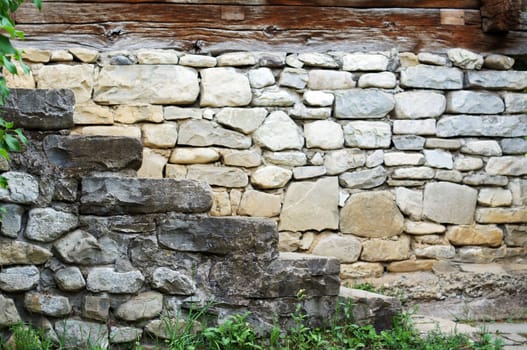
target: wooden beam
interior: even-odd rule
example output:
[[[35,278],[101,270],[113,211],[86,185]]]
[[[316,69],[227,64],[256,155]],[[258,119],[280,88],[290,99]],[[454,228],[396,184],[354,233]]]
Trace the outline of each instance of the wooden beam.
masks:
[[[184,4],[217,5],[229,5],[266,6],[270,5],[291,6],[308,6],[331,7],[370,8],[445,8],[468,9],[479,9],[481,0],[386,0],[291,0],[93,0],[90,2],[105,3],[114,3],[118,2],[125,3],[161,3]],[[53,2],[67,2],[62,0],[44,0],[43,3]],[[68,2],[80,3],[85,2],[84,0],[69,0]]]
[[[481,14],[482,18],[482,27],[484,32],[489,33],[506,33],[515,28],[517,28],[520,22],[521,6],[521,0],[482,0]]]

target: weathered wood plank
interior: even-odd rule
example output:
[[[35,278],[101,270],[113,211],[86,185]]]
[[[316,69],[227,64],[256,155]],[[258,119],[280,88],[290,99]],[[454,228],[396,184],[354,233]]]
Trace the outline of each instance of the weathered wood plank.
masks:
[[[520,10],[521,0],[482,0],[482,4],[481,11],[483,31],[490,33],[505,33],[517,27],[520,21],[521,8]]]
[[[196,28],[190,32],[184,29],[167,24],[156,24],[154,28],[148,24],[126,23],[107,24],[62,25],[56,24],[23,25],[19,28],[30,34],[21,46],[26,47],[35,46],[45,48],[68,48],[74,46],[83,46],[106,50],[152,48],[173,48],[186,51],[219,53],[227,51],[248,50],[299,52],[351,51],[364,51],[385,50],[396,48],[400,51],[420,51],[443,52],[452,47],[462,47],[479,52],[496,52],[506,54],[527,54],[527,32],[510,32],[504,41],[503,37],[486,35],[476,26],[453,26],[447,31],[444,26],[417,26],[404,28],[404,33],[391,27],[381,28],[351,28],[344,30],[279,30],[275,31],[247,30],[236,31],[223,28]]]
[[[92,0],[92,2],[103,3],[117,2],[128,3],[165,3],[188,4],[244,5],[270,5],[293,6],[313,6],[336,7],[367,8],[448,8],[471,9],[478,9],[480,6],[480,0],[458,0],[454,1],[450,0],[306,0]],[[71,0],[67,1],[61,0],[44,0],[44,2],[53,2],[64,3],[68,2],[81,3],[85,1],[81,0]]]
[[[44,24],[65,23],[72,24],[95,23],[126,22],[172,23],[190,29],[204,27],[228,27],[233,30],[240,29],[264,29],[272,26],[275,30],[286,29],[316,29],[362,27],[383,27],[391,25],[404,26],[432,26],[441,24],[440,10],[434,9],[362,9],[319,7],[243,6],[215,5],[153,4],[137,3],[133,4],[117,3],[101,3],[85,2],[81,4],[65,3],[48,3],[44,11],[40,12],[27,4],[16,16],[17,24]],[[244,18],[233,21],[222,17],[222,13],[227,9],[239,11]]]

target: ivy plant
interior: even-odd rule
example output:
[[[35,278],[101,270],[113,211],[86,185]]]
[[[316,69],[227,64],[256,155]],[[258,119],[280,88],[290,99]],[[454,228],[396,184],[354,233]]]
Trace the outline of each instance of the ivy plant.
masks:
[[[13,19],[13,15],[17,9],[21,6],[24,0],[0,0],[0,73],[0,106],[4,105],[9,92],[5,76],[6,72],[13,74],[18,74],[17,62],[25,74],[29,74],[29,67],[22,62],[22,52],[14,47],[11,41],[18,39],[24,40],[24,33],[15,28],[16,25]],[[0,116],[0,156],[9,161],[9,153],[20,151],[23,145],[27,143],[27,139],[23,134],[21,129],[14,127],[14,123],[5,120]],[[7,188],[7,180],[4,176],[0,176],[0,187]],[[40,11],[42,4],[42,0],[32,0]],[[3,210],[0,207],[0,215]]]

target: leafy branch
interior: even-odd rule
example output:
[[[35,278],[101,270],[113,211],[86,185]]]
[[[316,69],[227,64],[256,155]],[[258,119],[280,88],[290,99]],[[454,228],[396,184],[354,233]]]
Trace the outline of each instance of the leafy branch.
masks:
[[[16,29],[16,24],[13,18],[13,13],[23,4],[24,0],[0,0],[0,70],[2,74],[0,77],[0,106],[3,106],[9,93],[5,76],[6,71],[14,75],[18,74],[17,65],[13,62],[17,62],[25,74],[29,74],[30,70],[28,66],[22,62],[22,51],[18,50],[12,45],[11,40],[24,39],[24,33]],[[6,160],[10,159],[9,152],[17,152],[22,150],[22,146],[28,143],[27,139],[19,128],[14,128],[14,123],[7,121],[0,117],[0,156]],[[0,176],[0,188],[7,188],[7,180],[4,176]],[[40,11],[42,4],[42,0],[34,0],[32,1]]]

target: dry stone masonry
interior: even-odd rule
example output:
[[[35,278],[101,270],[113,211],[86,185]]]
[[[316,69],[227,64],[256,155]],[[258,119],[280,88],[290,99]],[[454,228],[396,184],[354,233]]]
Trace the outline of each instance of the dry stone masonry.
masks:
[[[142,142],[128,148],[142,147],[142,162],[137,174],[140,178],[193,179],[207,182],[212,188],[212,208],[203,210],[214,216],[268,217],[278,225],[280,251],[308,253],[337,258],[341,263],[340,278],[349,285],[365,281],[404,291],[411,298],[439,299],[451,296],[481,297],[485,295],[518,294],[526,291],[527,193],[527,93],[527,72],[513,70],[514,59],[496,54],[486,56],[454,48],[446,54],[395,52],[336,52],[322,53],[234,52],[216,55],[199,55],[171,50],[146,50],[135,52],[100,52],[72,49],[68,61],[56,61],[52,52],[30,49],[25,57],[32,69],[32,76],[9,79],[13,87],[71,89],[76,100],[71,137],[132,137]],[[138,200],[135,194],[152,198],[171,190],[149,186],[145,193],[131,190],[147,180],[113,183],[112,179],[85,178],[81,185],[91,193],[82,194],[81,213],[100,216],[121,213],[148,214],[149,206],[126,206]],[[48,161],[69,167],[86,162],[81,152],[69,160],[70,139],[46,138]],[[136,156],[124,152],[118,159],[94,160],[100,172],[112,164],[137,164]],[[32,193],[0,194],[14,203],[41,204],[41,199]],[[491,287],[466,289],[457,280],[478,280],[473,275],[483,275]],[[76,187],[66,180],[60,182],[60,195],[70,199]],[[132,198],[101,198],[108,188],[115,188]],[[6,237],[16,236],[17,218],[9,219],[13,227],[1,230]],[[151,213],[182,210],[169,201]],[[13,182],[36,185],[21,173],[10,175]],[[481,264],[505,267],[501,269],[467,268]],[[40,249],[31,246],[31,255],[42,259]],[[160,237],[158,243],[167,248],[170,240]],[[191,247],[198,242],[183,242]],[[96,259],[108,259],[104,253]],[[112,205],[112,214],[105,212]]]
[[[95,344],[105,348],[130,348],[125,343],[161,341],[168,336],[167,323],[179,325],[190,308],[202,308],[209,304],[207,315],[212,325],[235,313],[251,312],[249,320],[260,332],[267,332],[277,323],[287,327],[298,303],[314,324],[321,324],[334,313],[342,297],[357,301],[356,318],[384,329],[400,306],[393,298],[365,294],[340,287],[340,261],[335,258],[297,253],[279,253],[276,221],[266,218],[208,216],[215,198],[209,184],[190,179],[163,179],[137,178],[136,173],[142,163],[143,148],[140,139],[120,136],[89,136],[69,134],[74,114],[74,94],[69,90],[20,89],[12,92],[6,108],[6,117],[25,125],[30,141],[28,149],[5,165],[3,174],[9,181],[9,187],[0,192],[5,212],[0,230],[0,336],[5,336],[9,326],[24,320],[42,328],[53,339],[61,339],[68,348],[83,349]],[[271,194],[255,191],[258,197],[245,199],[257,203]],[[277,209],[268,216],[279,215],[280,197],[275,197]],[[213,150],[204,147],[201,157],[207,159]],[[270,210],[264,206],[260,213]]]

